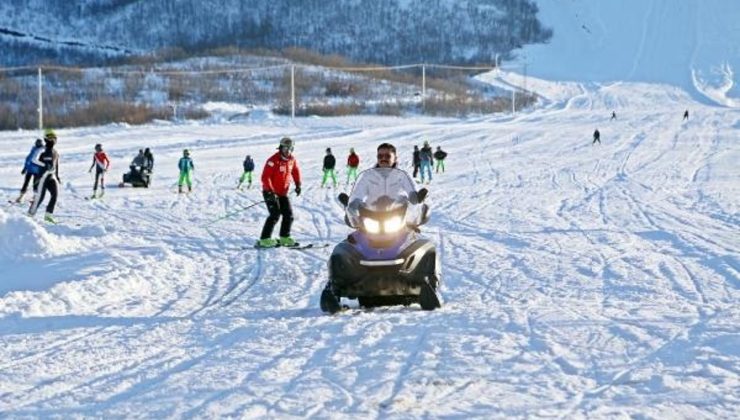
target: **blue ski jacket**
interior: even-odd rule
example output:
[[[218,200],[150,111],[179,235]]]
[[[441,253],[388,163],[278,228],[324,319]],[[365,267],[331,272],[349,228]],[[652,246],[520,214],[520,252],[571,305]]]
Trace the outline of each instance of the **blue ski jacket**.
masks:
[[[34,145],[25,160],[24,166],[25,172],[34,175],[38,175],[44,167],[37,165],[34,161],[38,156],[44,150],[44,146],[37,147]]]

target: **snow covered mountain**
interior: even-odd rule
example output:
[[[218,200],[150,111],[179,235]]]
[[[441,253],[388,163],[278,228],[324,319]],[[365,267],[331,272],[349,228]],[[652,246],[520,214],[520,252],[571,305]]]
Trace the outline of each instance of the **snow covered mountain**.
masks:
[[[280,49],[288,47],[301,47],[327,54],[337,54],[357,60],[390,64],[420,62],[454,63],[475,62],[491,63],[496,55],[506,56],[512,49],[530,43],[546,41],[552,33],[538,23],[536,5],[530,0],[344,0],[327,1],[261,0],[163,0],[159,1],[93,0],[70,2],[50,2],[46,0],[11,0],[0,3],[0,46],[3,50],[0,65],[24,65],[46,60],[86,65],[98,55],[98,59],[147,52],[164,47],[194,50],[225,46]]]
[[[672,84],[685,89],[697,100],[732,107],[740,107],[740,41],[740,3],[733,0],[623,0],[619,1],[599,0],[538,0],[540,18],[544,25],[553,28],[554,35],[548,44],[542,45],[531,45],[518,52],[517,72],[522,73],[526,62],[528,74],[555,81],[600,82],[628,81]]]

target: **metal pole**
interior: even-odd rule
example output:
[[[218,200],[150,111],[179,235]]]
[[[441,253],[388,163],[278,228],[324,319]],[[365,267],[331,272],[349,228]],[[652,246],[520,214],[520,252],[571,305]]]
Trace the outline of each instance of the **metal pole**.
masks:
[[[426,93],[426,85],[425,68],[425,64],[422,64],[422,110],[424,109]]]
[[[38,69],[38,110],[37,108],[38,114],[38,127],[40,131],[43,131],[43,118],[42,85],[42,70],[40,66]]]
[[[291,109],[292,107],[291,114],[291,118],[295,119],[295,65],[291,66]]]
[[[514,90],[512,90],[512,114],[514,114],[516,109],[516,91]]]

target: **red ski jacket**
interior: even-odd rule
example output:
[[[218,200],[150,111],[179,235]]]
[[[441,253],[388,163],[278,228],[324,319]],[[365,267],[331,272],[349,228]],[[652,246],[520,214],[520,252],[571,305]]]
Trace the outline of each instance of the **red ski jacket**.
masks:
[[[280,152],[277,152],[267,160],[261,176],[261,180],[263,185],[263,191],[270,191],[279,196],[287,196],[289,192],[291,178],[295,182],[296,186],[301,186],[301,176],[299,167],[296,159],[292,156],[286,159],[282,158]]]
[[[359,166],[359,157],[358,155],[353,153],[354,154],[350,154],[347,161],[347,165],[351,167],[356,168]]]
[[[108,158],[106,153],[103,151],[99,152],[94,153],[93,161],[93,165],[90,167],[97,165],[97,167],[101,169],[102,170],[107,170],[110,166],[110,162]]]

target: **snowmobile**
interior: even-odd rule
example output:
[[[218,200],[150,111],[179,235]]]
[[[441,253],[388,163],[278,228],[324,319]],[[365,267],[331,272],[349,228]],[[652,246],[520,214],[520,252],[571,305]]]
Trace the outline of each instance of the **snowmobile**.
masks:
[[[147,168],[140,165],[133,165],[133,163],[130,167],[130,172],[123,174],[123,182],[119,183],[119,187],[123,187],[126,183],[130,183],[134,187],[143,187],[147,188],[150,184],[151,180],[151,171]]]
[[[329,279],[321,295],[320,304],[322,311],[332,314],[346,308],[341,303],[341,298],[357,299],[361,307],[370,308],[380,306],[420,304],[423,310],[433,310],[441,307],[441,299],[438,292],[441,278],[440,264],[434,243],[420,236],[420,227],[430,219],[429,207],[423,202],[427,194],[426,188],[415,192],[413,182],[405,172],[394,168],[374,168],[363,171],[350,196],[342,192],[338,198],[345,211],[344,223],[356,230],[334,248],[328,263]]]

